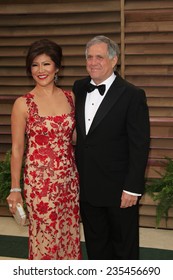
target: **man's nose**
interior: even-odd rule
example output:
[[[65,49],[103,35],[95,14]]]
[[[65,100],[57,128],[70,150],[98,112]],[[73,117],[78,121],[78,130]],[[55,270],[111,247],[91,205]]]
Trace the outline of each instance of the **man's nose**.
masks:
[[[90,60],[90,64],[94,65],[97,64],[98,61],[96,57],[95,59],[94,57]]]

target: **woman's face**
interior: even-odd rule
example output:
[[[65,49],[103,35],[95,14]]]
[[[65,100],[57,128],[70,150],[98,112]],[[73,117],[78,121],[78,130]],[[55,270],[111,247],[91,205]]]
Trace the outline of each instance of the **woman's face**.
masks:
[[[32,76],[36,83],[40,85],[41,86],[46,86],[54,82],[55,73],[58,72],[58,69],[57,69],[55,64],[49,56],[45,54],[40,54],[42,55],[39,55],[34,59],[32,64],[31,67],[31,72]]]

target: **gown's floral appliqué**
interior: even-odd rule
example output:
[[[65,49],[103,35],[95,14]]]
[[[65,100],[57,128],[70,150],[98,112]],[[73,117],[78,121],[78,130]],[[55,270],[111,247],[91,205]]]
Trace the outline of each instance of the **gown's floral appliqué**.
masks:
[[[75,124],[74,117],[74,107],[72,98],[70,92],[64,91],[68,101],[71,105],[71,112],[68,114],[63,114],[59,116],[51,116],[43,117],[39,116],[37,105],[34,101],[34,95],[29,93],[24,96],[28,109],[28,116],[26,128],[27,140],[27,147],[24,176],[24,194],[29,214],[30,225],[29,226],[29,259],[47,260],[76,259],[81,259],[79,228],[79,184],[78,175],[74,159],[74,150],[71,141]]]

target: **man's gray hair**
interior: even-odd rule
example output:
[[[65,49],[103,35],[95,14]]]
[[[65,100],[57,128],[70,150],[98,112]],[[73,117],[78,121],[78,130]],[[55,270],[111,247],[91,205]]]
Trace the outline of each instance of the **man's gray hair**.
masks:
[[[86,48],[85,53],[87,59],[88,49],[89,48],[94,45],[96,44],[103,43],[107,44],[108,52],[108,56],[110,59],[116,56],[119,57],[120,51],[118,44],[116,43],[112,40],[105,36],[101,35],[97,36],[92,39],[86,44]]]

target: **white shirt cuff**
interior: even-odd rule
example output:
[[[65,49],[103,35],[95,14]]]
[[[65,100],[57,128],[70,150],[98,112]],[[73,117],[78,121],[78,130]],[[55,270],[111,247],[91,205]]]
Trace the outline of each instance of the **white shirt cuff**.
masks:
[[[124,190],[123,190],[125,193],[136,196],[141,196],[141,194],[131,192]]]

